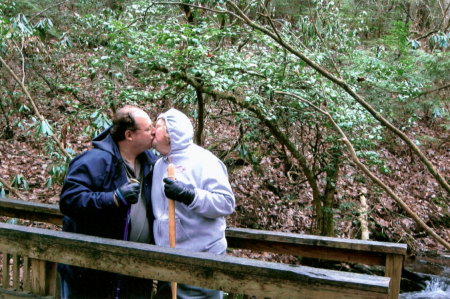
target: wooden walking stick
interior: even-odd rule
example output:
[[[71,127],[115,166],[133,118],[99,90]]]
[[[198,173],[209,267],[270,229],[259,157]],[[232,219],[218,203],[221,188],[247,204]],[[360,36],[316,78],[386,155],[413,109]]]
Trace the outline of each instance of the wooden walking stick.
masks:
[[[176,242],[176,235],[175,214],[175,201],[172,199],[168,199],[168,204],[169,226],[169,240],[170,248],[175,248]],[[168,166],[167,171],[168,178],[175,180],[176,179],[175,174],[175,168],[174,166],[171,162]],[[172,298],[172,299],[176,299],[177,297],[177,283],[175,282],[171,282]]]

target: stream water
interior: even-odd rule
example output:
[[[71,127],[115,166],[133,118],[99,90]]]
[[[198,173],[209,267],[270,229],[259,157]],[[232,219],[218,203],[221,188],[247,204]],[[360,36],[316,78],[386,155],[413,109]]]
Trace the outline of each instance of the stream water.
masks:
[[[399,298],[404,299],[446,299],[450,298],[450,281],[442,277],[436,276],[437,277],[432,276],[430,280],[426,282],[426,286],[424,290],[420,291],[404,293],[400,294]]]
[[[416,276],[413,280],[424,287],[420,290],[401,293],[399,297],[402,299],[450,299],[450,256],[446,255],[435,257],[426,257],[407,262],[405,268]]]

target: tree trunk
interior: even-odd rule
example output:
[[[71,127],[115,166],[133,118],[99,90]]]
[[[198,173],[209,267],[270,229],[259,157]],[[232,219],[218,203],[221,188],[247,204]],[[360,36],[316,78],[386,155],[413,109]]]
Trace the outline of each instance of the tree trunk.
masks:
[[[6,139],[11,139],[14,135],[14,131],[12,130],[8,116],[2,102],[1,97],[0,99],[0,108],[5,119],[6,125],[3,131],[4,132],[0,131],[0,137],[2,137]]]
[[[187,22],[191,24],[194,22],[194,16],[192,12],[191,7],[189,5],[181,4],[180,7],[181,9],[185,14]]]
[[[108,2],[108,6],[109,6],[111,10],[116,11],[120,11],[121,13],[124,9],[124,0],[109,0]]]
[[[369,240],[369,234],[367,218],[368,210],[367,200],[365,196],[366,192],[362,192],[364,193],[360,196],[360,206],[358,210],[359,213],[358,218],[360,224],[361,234],[361,240]]]
[[[331,159],[326,167],[326,184],[323,195],[321,196],[321,200],[322,204],[320,216],[322,218],[317,222],[320,224],[319,229],[319,234],[325,236],[335,236],[334,214],[333,210],[334,202],[334,195],[336,191],[337,182],[339,177],[339,170],[341,162],[340,158],[342,155],[342,149],[336,146],[330,150],[332,155]]]
[[[197,101],[198,105],[197,126],[195,136],[195,143],[200,146],[204,145],[203,144],[203,140],[202,135],[203,137],[204,121],[204,106],[205,106],[202,92],[200,89],[196,89]]]
[[[450,18],[450,0],[440,0],[441,7],[443,15],[443,20],[441,29],[445,32],[448,31]]]
[[[412,24],[412,28],[416,28],[417,27],[418,5],[419,0],[414,0],[409,3],[409,17]]]

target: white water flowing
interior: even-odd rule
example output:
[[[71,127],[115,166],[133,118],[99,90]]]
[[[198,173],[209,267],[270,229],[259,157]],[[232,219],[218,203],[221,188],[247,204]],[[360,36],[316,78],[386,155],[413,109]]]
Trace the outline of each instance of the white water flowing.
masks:
[[[413,292],[400,294],[399,298],[402,299],[446,299],[450,298],[450,282],[440,277],[433,277],[428,281],[426,283],[426,287],[423,291],[417,292]]]

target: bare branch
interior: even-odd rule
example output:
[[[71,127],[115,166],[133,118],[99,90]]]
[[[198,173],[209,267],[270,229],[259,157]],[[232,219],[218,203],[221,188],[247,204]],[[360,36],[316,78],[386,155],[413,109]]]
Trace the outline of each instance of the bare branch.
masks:
[[[24,44],[24,40],[22,36],[21,43],[21,47],[18,46],[15,40],[12,40],[12,41],[16,47],[20,54],[22,59],[21,61],[22,66],[21,71],[22,69],[22,83],[26,82],[25,81],[25,59],[23,54]]]
[[[20,80],[17,76],[13,71],[3,59],[4,58],[0,57],[0,61],[5,67],[8,71],[13,77],[20,85],[31,105],[33,109],[35,114],[41,121],[42,122],[46,122],[45,118],[41,115],[35,103],[24,84]],[[55,134],[50,135],[52,138],[56,143],[60,150],[67,158],[71,158],[71,155],[67,152],[62,144],[57,138]]]
[[[279,33],[274,24],[272,19],[269,14],[266,8],[265,9],[266,14],[264,15],[260,14],[264,17],[268,19],[272,29],[280,40],[282,39]]]
[[[43,10],[37,13],[32,16],[31,15],[30,21],[36,17],[40,15],[54,7],[56,7],[69,1],[70,0],[64,0],[60,2],[50,6]]]
[[[420,94],[416,96],[413,98],[421,97],[421,96],[436,92],[437,92],[444,89],[450,88],[450,83],[448,84],[447,84],[443,86],[433,89],[422,91],[424,92],[418,93]]]
[[[0,176],[0,182],[4,188],[8,189],[10,192],[15,194],[18,198],[22,200],[26,200],[24,196],[16,189],[14,188],[7,182],[3,179]]]
[[[227,11],[217,10],[206,7],[203,6],[186,3],[180,2],[151,2],[151,4],[164,5],[181,5],[188,6],[193,8],[197,8],[208,11],[218,13],[223,13],[228,14],[228,12]]]
[[[443,27],[443,32],[445,33],[449,27],[450,25],[450,20],[448,20],[447,15],[449,11],[450,7],[450,2],[448,3],[446,8],[444,9],[442,6],[442,5],[441,1],[438,1],[440,7],[442,11],[442,19],[440,27]],[[447,22],[449,23],[445,24],[445,23],[447,19]],[[445,29],[444,27],[445,26]]]
[[[342,77],[336,63],[334,57],[329,53],[328,48],[317,27],[316,22],[315,23],[313,19],[312,25],[313,24],[315,31],[319,39],[323,45],[329,56],[333,66],[336,72],[341,79]],[[311,16],[312,14],[311,3],[309,3],[309,9]]]
[[[433,34],[438,32],[438,30],[433,30],[415,39],[418,40],[424,39],[426,38]]]

